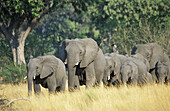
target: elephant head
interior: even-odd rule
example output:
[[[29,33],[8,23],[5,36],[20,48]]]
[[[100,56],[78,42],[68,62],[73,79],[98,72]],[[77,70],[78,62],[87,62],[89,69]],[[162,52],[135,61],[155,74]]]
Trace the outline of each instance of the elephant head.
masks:
[[[143,44],[137,44],[139,45],[135,45],[132,49],[131,55],[132,54],[133,55],[138,53],[142,55],[144,57],[149,61],[151,61],[152,51],[151,47],[149,46],[151,45]]]
[[[51,55],[46,55],[48,56],[40,56],[36,58],[32,58],[30,59],[28,64],[27,65],[27,75],[28,85],[28,89],[29,95],[32,91],[32,82],[37,79],[43,79],[53,74],[54,71],[57,66],[58,62],[56,61],[56,57]]]
[[[165,62],[162,62],[158,61],[155,66],[156,68],[156,73],[158,80],[159,83],[164,84],[162,83],[167,82],[168,79],[169,81],[170,77],[170,62],[169,61]]]
[[[162,47],[159,45],[155,43],[149,43],[147,44],[141,44],[135,45],[132,49],[132,50],[131,54],[135,54],[139,53],[149,61],[150,65],[150,72],[155,69],[155,64],[159,61],[163,62],[164,61],[169,61],[169,60],[168,56],[164,53]]]
[[[68,70],[68,86],[70,91],[72,91],[74,87],[74,80],[76,72],[76,67],[84,68],[86,67],[95,60],[96,55],[97,56],[99,49],[99,48],[97,44],[93,39],[88,38],[86,39],[78,39],[70,40],[67,45],[65,49],[66,51],[67,56]]]
[[[131,57],[137,59],[143,62],[147,67],[147,68],[148,73],[150,69],[150,65],[148,60],[141,54],[139,53],[137,53],[130,56]]]
[[[106,63],[104,72],[103,81],[104,85],[108,85],[114,81],[114,79],[117,80],[115,79],[119,79],[120,67],[120,62],[118,58],[116,58],[109,56],[105,56]]]
[[[131,61],[128,61],[126,62],[122,65],[120,69],[121,79],[123,84],[126,85],[126,83],[132,81],[130,80],[135,80],[138,78],[136,78],[138,74],[138,67],[135,65],[136,64]]]

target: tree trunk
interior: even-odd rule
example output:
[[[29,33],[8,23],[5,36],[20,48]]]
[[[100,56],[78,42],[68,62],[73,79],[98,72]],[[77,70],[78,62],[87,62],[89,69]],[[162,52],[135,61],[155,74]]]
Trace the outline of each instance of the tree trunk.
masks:
[[[23,62],[25,65],[26,61],[25,63],[24,51],[24,47],[25,41],[15,40],[15,42],[10,44],[11,46],[13,57],[13,61],[16,66],[16,64],[21,65]]]

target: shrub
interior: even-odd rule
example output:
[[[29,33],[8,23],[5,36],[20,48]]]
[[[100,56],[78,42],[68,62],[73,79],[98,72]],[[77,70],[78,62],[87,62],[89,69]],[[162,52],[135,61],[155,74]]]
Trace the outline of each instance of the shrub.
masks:
[[[23,80],[25,79],[23,79],[26,74],[26,66],[25,64],[19,65],[14,66],[16,65],[14,65],[12,60],[11,60],[7,57],[1,57],[0,60],[0,83],[7,83],[18,84],[25,81]]]

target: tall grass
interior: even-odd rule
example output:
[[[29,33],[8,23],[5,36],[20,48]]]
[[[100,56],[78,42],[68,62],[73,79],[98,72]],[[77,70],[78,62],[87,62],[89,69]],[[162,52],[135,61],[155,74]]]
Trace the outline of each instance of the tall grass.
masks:
[[[40,96],[35,96],[34,94],[30,97],[27,96],[27,86],[26,84],[22,84],[20,85],[1,85],[0,95],[2,95],[8,99],[9,100],[11,100],[15,98],[30,98],[30,103],[29,101],[21,100],[16,101],[12,104],[12,108],[17,110],[18,111],[114,111],[166,111],[170,111],[170,86],[162,85],[164,86],[158,85],[153,85],[141,87],[133,87],[125,88],[127,87],[113,88],[115,87],[109,88],[102,88],[104,87],[86,89],[82,86],[81,89],[82,90],[71,93],[70,94],[67,90],[65,93],[51,94],[48,93],[48,90],[44,89],[43,88]]]

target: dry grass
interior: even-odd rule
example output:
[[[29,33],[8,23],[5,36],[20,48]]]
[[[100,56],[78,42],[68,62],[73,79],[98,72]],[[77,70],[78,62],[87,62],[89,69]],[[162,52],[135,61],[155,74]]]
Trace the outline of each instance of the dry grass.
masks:
[[[102,88],[104,87],[96,88],[86,89],[82,86],[81,91],[77,91],[70,94],[67,90],[65,93],[60,93],[53,95],[49,95],[48,90],[42,88],[42,92],[40,96],[35,96],[34,94],[30,97],[27,96],[27,84],[16,85],[18,86],[9,85],[1,85],[0,95],[2,95],[8,99],[9,100],[11,100],[15,98],[28,98],[32,101],[31,102],[23,100],[14,101],[13,105],[12,103],[12,108],[17,110],[18,111],[72,111],[124,111],[170,111],[170,85],[168,86],[154,85],[150,86],[138,87],[133,87],[125,88],[127,87],[115,88]]]

